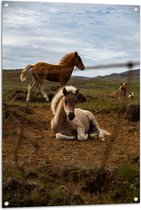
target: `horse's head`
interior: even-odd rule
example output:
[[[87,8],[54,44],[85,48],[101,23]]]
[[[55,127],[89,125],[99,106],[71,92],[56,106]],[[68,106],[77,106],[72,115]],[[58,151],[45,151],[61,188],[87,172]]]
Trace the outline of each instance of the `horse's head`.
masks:
[[[123,96],[127,96],[127,83],[121,83],[120,86],[119,91],[120,89],[120,95]]]
[[[79,89],[75,89],[77,90],[73,93],[68,91],[67,90],[64,86],[63,91],[64,96],[63,100],[63,104],[64,110],[69,120],[71,121],[75,118],[75,114],[74,112],[75,106],[77,102],[77,97],[79,93]]]
[[[82,70],[86,69],[85,68],[85,67],[82,61],[80,56],[79,56],[77,52],[74,52],[74,65],[78,68]]]

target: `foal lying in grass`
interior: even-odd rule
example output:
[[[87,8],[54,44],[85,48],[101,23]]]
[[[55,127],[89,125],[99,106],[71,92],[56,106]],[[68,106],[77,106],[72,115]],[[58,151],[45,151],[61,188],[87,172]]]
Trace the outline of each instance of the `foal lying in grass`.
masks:
[[[91,112],[79,108],[75,108],[75,106],[77,102],[77,97],[79,93],[79,90],[72,86],[67,86],[59,90],[59,91],[54,97],[51,104],[51,108],[54,115],[54,116],[51,122],[51,128],[56,134],[56,138],[59,139],[71,139],[86,140],[89,138],[87,137],[94,138],[98,138],[102,140],[106,139],[105,138],[105,135],[110,135],[110,133],[100,128],[100,127],[94,116]]]

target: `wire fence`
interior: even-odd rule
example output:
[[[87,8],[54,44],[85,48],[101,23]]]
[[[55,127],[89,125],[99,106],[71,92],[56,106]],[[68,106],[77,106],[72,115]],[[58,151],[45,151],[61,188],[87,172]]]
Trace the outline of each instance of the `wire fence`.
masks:
[[[140,64],[140,62],[136,61],[137,62],[128,61],[130,62],[119,63],[105,64],[101,65],[89,66],[86,67],[86,70],[93,69],[101,69],[114,68],[118,68],[125,67],[129,69],[133,68],[133,67],[141,65]]]

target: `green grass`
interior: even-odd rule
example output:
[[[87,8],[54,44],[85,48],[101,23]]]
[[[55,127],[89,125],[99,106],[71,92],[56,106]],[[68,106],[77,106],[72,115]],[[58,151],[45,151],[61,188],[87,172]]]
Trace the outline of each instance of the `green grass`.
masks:
[[[72,77],[70,81],[69,80],[68,85],[73,85],[79,88],[80,89],[80,93],[84,94],[84,96],[88,97],[86,103],[79,103],[77,106],[82,108],[91,110],[108,109],[114,110],[117,109],[117,105],[119,101],[115,99],[112,99],[109,97],[111,93],[119,88],[119,84],[122,82],[127,82],[124,80],[128,78],[125,78],[117,77],[113,80],[109,77],[99,79],[95,78],[91,79],[92,78]],[[26,99],[27,88],[28,84],[32,81],[31,79],[31,75],[30,71],[27,76],[27,80],[26,81],[22,83],[19,78],[20,72],[21,71],[3,71],[3,101],[11,105],[20,106],[22,106],[26,104],[24,99],[23,101],[17,100],[13,100],[12,96],[13,96],[14,92],[19,90],[24,92],[25,96],[24,96]],[[37,89],[33,91],[32,95],[31,95],[35,102],[34,103],[30,103],[31,106],[50,106],[50,103],[46,103],[42,95],[38,93],[38,89]],[[130,92],[135,92],[136,97],[133,101],[129,99],[129,103],[133,102],[135,103],[139,103],[139,78],[134,78],[130,83]],[[56,93],[59,87],[59,83],[50,82],[45,80],[44,84],[46,93]],[[89,96],[91,97],[93,98],[89,98]]]
[[[24,180],[22,174],[17,171],[19,170],[12,168],[7,169],[3,169],[3,177],[7,180],[3,185],[3,202],[7,200],[10,201],[10,207],[37,206],[45,206],[52,205],[50,206],[67,205],[97,204],[99,203],[103,204],[128,203],[134,203],[134,197],[140,197],[139,190],[139,169],[135,166],[129,166],[125,165],[127,166],[122,166],[109,171],[110,170],[100,169],[96,168],[92,169],[69,168],[69,179],[66,175],[66,168],[59,173],[59,167],[56,172],[51,168],[49,167],[47,172],[38,168],[36,172],[28,173],[32,174],[32,179],[27,176]],[[33,176],[34,173],[37,176]],[[76,175],[74,180],[74,174]],[[137,203],[140,201],[138,199]],[[74,190],[75,187],[76,193]]]
[[[114,200],[118,203],[125,203],[135,202],[134,199],[135,197],[138,197],[138,200],[140,196],[139,189],[139,171],[137,167],[138,166],[131,166],[123,165],[125,166],[121,166],[117,172],[117,175],[120,179],[120,183],[117,184],[117,188],[116,186],[114,190],[113,188],[113,192],[112,199]],[[121,184],[122,182],[122,186]],[[138,201],[139,203],[139,200]]]

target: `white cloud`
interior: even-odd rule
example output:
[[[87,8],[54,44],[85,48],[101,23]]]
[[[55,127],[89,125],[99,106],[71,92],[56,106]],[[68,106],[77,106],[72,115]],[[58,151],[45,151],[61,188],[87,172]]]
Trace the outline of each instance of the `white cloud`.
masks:
[[[37,62],[41,60],[48,62],[57,62],[67,53],[75,50],[79,52],[86,66],[108,63],[112,63],[130,60],[134,59],[139,60],[139,39],[140,35],[139,28],[139,11],[135,11],[133,6],[96,5],[94,4],[78,4],[52,3],[10,2],[8,7],[3,9],[3,64],[4,68],[14,68],[19,66],[19,68],[27,64],[26,62]]]

